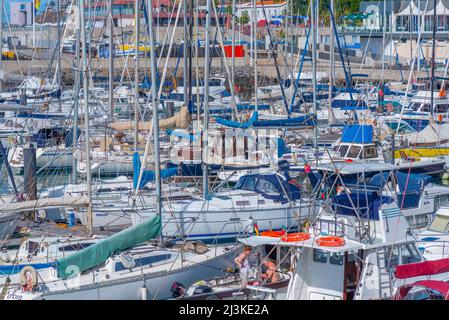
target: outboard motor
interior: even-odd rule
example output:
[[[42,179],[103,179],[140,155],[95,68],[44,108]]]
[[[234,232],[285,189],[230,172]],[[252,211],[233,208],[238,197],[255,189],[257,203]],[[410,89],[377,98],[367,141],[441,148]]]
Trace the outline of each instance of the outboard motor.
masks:
[[[172,296],[173,298],[177,298],[183,296],[186,290],[185,289],[184,285],[178,282],[174,282],[171,287]]]

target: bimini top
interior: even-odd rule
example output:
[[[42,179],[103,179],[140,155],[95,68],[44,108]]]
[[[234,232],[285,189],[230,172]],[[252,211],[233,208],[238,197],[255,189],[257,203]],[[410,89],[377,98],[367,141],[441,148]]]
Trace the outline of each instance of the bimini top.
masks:
[[[373,143],[373,127],[370,125],[346,125],[343,129],[341,138],[341,142],[346,143],[357,143],[364,144]]]
[[[338,170],[340,174],[354,174],[368,172],[375,172],[392,171],[396,170],[396,166],[392,164],[376,162],[367,162],[363,163],[353,162],[335,162],[333,163],[328,163],[319,165],[316,169],[319,171],[336,171]]]

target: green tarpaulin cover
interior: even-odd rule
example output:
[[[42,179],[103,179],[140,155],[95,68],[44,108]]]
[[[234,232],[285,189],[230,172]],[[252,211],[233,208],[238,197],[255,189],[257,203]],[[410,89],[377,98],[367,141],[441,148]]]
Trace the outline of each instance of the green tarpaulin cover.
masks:
[[[130,227],[116,234],[77,252],[67,257],[57,260],[58,277],[64,279],[94,267],[106,261],[112,255],[130,248],[139,244],[143,243],[152,239],[159,235],[161,231],[161,220],[160,216],[155,216],[155,217],[135,226]]]

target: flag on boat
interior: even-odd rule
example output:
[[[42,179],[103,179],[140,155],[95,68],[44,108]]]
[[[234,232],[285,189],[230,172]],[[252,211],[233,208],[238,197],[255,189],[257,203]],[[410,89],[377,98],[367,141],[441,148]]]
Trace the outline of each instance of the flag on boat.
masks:
[[[253,226],[254,232],[256,235],[257,237],[259,234],[259,230],[257,222],[256,223],[255,222]]]

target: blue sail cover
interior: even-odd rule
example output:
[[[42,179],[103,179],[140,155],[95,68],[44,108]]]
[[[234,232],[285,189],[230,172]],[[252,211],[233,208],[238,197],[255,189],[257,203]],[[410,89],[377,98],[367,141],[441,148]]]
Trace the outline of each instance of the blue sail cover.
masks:
[[[222,124],[222,125],[234,128],[247,129],[253,126],[254,122],[257,121],[258,116],[258,112],[256,111],[255,111],[252,116],[249,120],[243,123],[222,118],[216,117],[218,118],[215,118],[217,123]]]
[[[265,128],[272,127],[270,128],[289,127],[315,126],[317,121],[317,116],[312,114],[306,115],[297,117],[285,118],[286,119],[261,120],[255,121],[253,125],[255,127],[261,127]]]
[[[341,138],[341,142],[346,143],[356,143],[365,144],[373,142],[373,127],[369,125],[346,125],[343,129]]]
[[[136,151],[133,156],[133,186],[135,190],[137,187],[139,177],[140,169],[141,166],[139,154]],[[146,170],[142,173],[142,177],[140,183],[139,188],[143,188],[148,182],[153,182],[155,179],[155,172],[150,170]],[[175,167],[173,168],[165,169],[161,170],[161,179],[163,179],[174,176],[178,174],[178,169],[179,168]]]
[[[398,204],[400,208],[406,208],[417,207],[419,204],[419,200],[422,192],[424,188],[431,180],[431,176],[426,175],[422,174],[413,174],[403,173],[398,171],[396,174],[397,176],[397,181],[399,188],[400,192],[398,195]]]
[[[167,135],[171,136],[175,136],[180,138],[187,139],[190,141],[196,141],[197,139],[197,137],[195,135],[179,131],[170,129],[167,129],[166,131]]]

